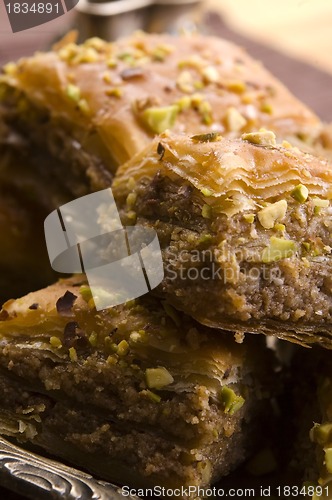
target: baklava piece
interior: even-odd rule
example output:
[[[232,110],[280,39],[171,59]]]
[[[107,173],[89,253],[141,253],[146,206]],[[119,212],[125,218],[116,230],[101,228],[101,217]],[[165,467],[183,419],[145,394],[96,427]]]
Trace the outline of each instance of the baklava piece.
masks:
[[[2,119],[13,133],[1,141],[12,144],[12,136],[22,138],[29,143],[32,159],[37,154],[44,157],[45,166],[58,162],[58,175],[61,180],[64,170],[67,178],[62,180],[63,185],[74,187],[85,182],[95,185],[109,176],[117,167],[143,148],[153,136],[169,129],[179,132],[200,133],[217,130],[233,137],[262,126],[272,129],[282,137],[293,136],[303,138],[321,127],[316,116],[255,60],[248,56],[244,50],[224,40],[195,34],[186,36],[152,35],[140,33],[111,44],[96,38],[88,40],[82,45],[77,45],[68,37],[50,52],[37,54],[6,65],[1,80]]]
[[[157,231],[163,253],[165,277],[157,291],[173,306],[209,326],[235,331],[264,332],[307,345],[316,342],[331,348],[332,292],[331,273],[332,269],[331,244],[332,221],[330,200],[332,196],[332,168],[328,162],[301,152],[286,142],[277,145],[273,132],[261,130],[257,132],[243,134],[242,139],[230,140],[213,133],[189,137],[165,133],[142,152],[118,170],[112,188],[124,225],[136,224],[151,227]]]
[[[271,360],[262,337],[248,337],[242,344],[236,343],[232,337],[203,327],[159,299],[149,296],[97,313],[89,288],[78,276],[5,304],[0,314],[0,363],[1,367],[0,388],[0,433],[38,446],[103,478],[133,486],[207,486],[229,472],[244,460],[261,431],[261,416],[269,409]]]
[[[0,78],[0,186],[13,188],[19,200],[27,195],[37,204],[40,219],[64,203],[110,186],[116,168],[146,146],[154,136],[168,129],[198,133],[217,130],[232,137],[261,126],[272,128],[282,137],[297,136],[300,143],[306,138],[317,135],[320,123],[316,116],[286,90],[282,84],[240,48],[220,39],[198,35],[187,36],[147,35],[140,33],[111,44],[95,38],[77,46],[70,34],[50,52],[37,54],[6,65]],[[41,266],[38,270],[39,282],[31,273],[30,290],[49,284],[48,275]],[[26,287],[11,288],[9,280],[5,278],[3,296],[9,298],[12,290],[15,295],[26,293]],[[26,268],[34,267],[34,262],[27,258],[28,264],[24,269],[13,255],[10,264],[18,274],[26,275]],[[11,230],[9,225],[3,229],[9,242]],[[44,239],[40,238],[34,242],[44,249]],[[40,221],[31,217],[29,224],[37,225]],[[16,240],[12,237],[10,245],[15,246]]]

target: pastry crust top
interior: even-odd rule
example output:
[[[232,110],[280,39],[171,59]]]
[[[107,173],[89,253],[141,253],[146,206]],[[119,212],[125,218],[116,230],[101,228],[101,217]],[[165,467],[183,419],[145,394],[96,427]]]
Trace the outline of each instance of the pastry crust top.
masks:
[[[272,129],[281,137],[311,133],[319,126],[319,120],[306,106],[299,101],[257,61],[253,59],[242,49],[225,40],[196,34],[179,36],[163,35],[149,35],[139,33],[111,44],[95,38],[79,46],[67,38],[50,52],[37,54],[6,66],[2,81],[21,90],[34,104],[48,109],[52,117],[61,119],[73,125],[73,133],[77,129],[95,130],[115,159],[115,164],[121,164],[143,148],[154,135],[170,128],[176,132],[204,133],[213,129],[234,138],[246,131],[256,130],[262,126]]]

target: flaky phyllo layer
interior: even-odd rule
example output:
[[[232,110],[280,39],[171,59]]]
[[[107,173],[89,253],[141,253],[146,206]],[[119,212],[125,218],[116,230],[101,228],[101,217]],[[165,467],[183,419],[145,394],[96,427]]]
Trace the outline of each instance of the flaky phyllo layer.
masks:
[[[157,291],[172,304],[207,325],[234,330],[273,332],[280,337],[305,343],[318,342],[326,346],[330,346],[331,298],[331,236],[332,224],[330,203],[332,170],[327,161],[301,152],[286,142],[277,145],[272,131],[262,130],[254,133],[244,134],[241,139],[231,141],[213,133],[188,137],[168,133],[157,139],[139,155],[119,169],[113,184],[113,191],[125,224],[141,224],[153,227],[157,230],[163,251],[165,279]]]
[[[265,346],[257,338],[237,344],[233,338],[202,326],[164,302],[149,296],[97,313],[89,287],[78,277],[6,303],[1,311],[0,332],[0,392],[7,405],[0,405],[0,431],[23,441],[28,440],[102,476],[126,484],[207,485],[229,471],[248,454],[253,428],[259,421],[257,416],[266,404],[268,379],[264,358]]]

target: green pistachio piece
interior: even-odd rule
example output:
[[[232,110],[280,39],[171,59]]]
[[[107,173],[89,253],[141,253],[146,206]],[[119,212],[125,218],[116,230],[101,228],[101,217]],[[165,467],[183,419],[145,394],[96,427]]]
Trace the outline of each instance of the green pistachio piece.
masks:
[[[302,242],[302,245],[304,249],[308,252],[309,252],[311,248],[311,244],[308,242]]]
[[[330,440],[332,436],[332,423],[328,423],[326,424],[315,424],[313,428],[311,429],[310,433],[310,437],[312,441],[321,445],[323,445],[327,444]]]
[[[206,204],[204,204],[202,208],[202,214],[203,218],[207,218],[207,219],[211,218],[212,213],[212,209],[210,205]]]
[[[227,129],[231,132],[238,132],[246,125],[247,121],[236,108],[232,107],[231,107],[227,109],[225,119],[227,127]]]
[[[153,392],[149,390],[144,390],[140,393],[147,397],[153,402],[158,403],[160,403],[161,399],[161,397]]]
[[[263,250],[262,255],[262,263],[269,263],[278,261],[282,259],[291,257],[296,250],[296,245],[294,241],[276,237],[270,237],[270,245]]]
[[[89,338],[89,343],[94,347],[96,347],[98,342],[98,335],[97,333],[93,331],[90,335]]]
[[[172,376],[166,368],[162,367],[156,368],[150,368],[146,369],[146,383],[150,389],[160,389],[171,384],[174,380]]]
[[[291,193],[291,195],[294,199],[300,203],[302,203],[306,201],[308,197],[309,193],[307,187],[302,184],[300,184],[296,186]]]
[[[183,97],[176,101],[176,105],[180,108],[179,109],[180,112],[186,110],[190,108],[192,103],[191,100],[192,99],[188,96],[183,96]]]
[[[274,133],[274,132],[268,130],[262,129],[261,129],[257,132],[253,132],[242,134],[241,138],[244,140],[253,144],[265,146],[275,146],[276,144],[276,137]]]
[[[226,86],[229,91],[241,94],[241,93],[245,92],[246,88],[246,84],[244,81],[238,80],[233,80],[226,83]]]
[[[326,448],[325,450],[324,448],[325,456],[325,464],[328,472],[331,473],[332,473],[332,448]]]
[[[251,224],[253,223],[255,219],[255,215],[253,214],[244,214],[243,217],[245,221]]]
[[[79,292],[81,295],[84,301],[88,303],[92,297],[92,293],[90,287],[87,285],[82,285],[79,290]]]
[[[208,197],[212,196],[213,193],[207,188],[203,188],[200,190],[204,197]]]
[[[192,136],[191,139],[195,142],[199,142],[203,143],[208,142],[215,142],[219,140],[222,137],[220,133],[218,132],[211,132],[209,133],[197,135]]]
[[[116,353],[120,356],[124,356],[128,353],[129,349],[129,345],[127,341],[125,340],[123,340],[118,344]]]
[[[86,115],[88,115],[90,111],[90,108],[88,102],[87,103],[86,99],[80,99],[78,102],[78,107],[81,112]]]
[[[277,221],[283,219],[286,213],[287,209],[287,200],[281,200],[274,203],[264,208],[258,212],[258,218],[261,225],[266,229],[272,229]]]
[[[273,229],[276,231],[285,232],[286,226],[284,224],[278,223],[276,224],[275,225]]]
[[[150,130],[156,134],[161,134],[167,129],[171,129],[175,124],[179,109],[178,105],[172,105],[164,107],[153,107],[145,109],[142,114],[141,117],[144,123]]]
[[[62,343],[60,339],[58,337],[52,336],[50,339],[50,343],[52,347],[56,348],[60,348],[62,347]]]
[[[220,395],[221,401],[223,405],[225,414],[226,413],[230,413],[228,414],[232,415],[238,411],[243,405],[245,401],[243,397],[241,396],[237,396],[233,390],[226,386],[222,388]]]
[[[78,359],[76,349],[74,347],[70,347],[72,348],[69,348],[69,356],[71,361],[73,362],[77,362]]]
[[[219,81],[220,77],[219,73],[216,67],[212,66],[207,66],[202,70],[202,74],[203,80],[207,83],[215,83]]]
[[[268,114],[272,114],[273,112],[273,108],[271,104],[267,102],[263,102],[261,106],[261,111]]]
[[[327,208],[329,205],[329,200],[325,199],[317,198],[319,197],[315,197],[313,198],[312,199],[313,203],[315,207],[323,208]]]
[[[68,97],[76,103],[78,103],[79,102],[81,97],[80,93],[80,89],[76,85],[70,84],[69,84],[66,89],[66,93]]]

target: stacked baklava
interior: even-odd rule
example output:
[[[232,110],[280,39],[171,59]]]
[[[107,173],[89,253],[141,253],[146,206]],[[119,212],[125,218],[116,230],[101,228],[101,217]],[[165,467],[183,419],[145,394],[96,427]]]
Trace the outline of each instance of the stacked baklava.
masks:
[[[319,155],[328,149],[328,128],[255,60],[229,42],[199,35],[170,36],[138,34],[111,44],[95,38],[77,46],[72,33],[48,52],[5,65],[0,81],[0,217],[4,243],[0,263],[1,297],[8,299],[0,313],[0,433],[35,446],[111,481],[132,486],[209,486],[243,462],[255,449],[264,446],[263,422],[274,419],[276,378],[274,358],[261,333],[300,344],[331,347],[332,292],[331,279],[331,230],[332,166]],[[165,279],[145,296],[97,312],[92,291],[84,275],[76,275],[34,292],[39,287],[54,282],[42,235],[44,218],[65,203],[111,187],[123,226],[139,226],[157,232],[162,254]],[[99,221],[101,235],[107,233],[113,206],[104,206]],[[112,259],[112,245],[95,250],[102,260]],[[322,428],[314,427],[313,440],[321,440]],[[330,454],[325,454],[325,466],[330,473]]]

